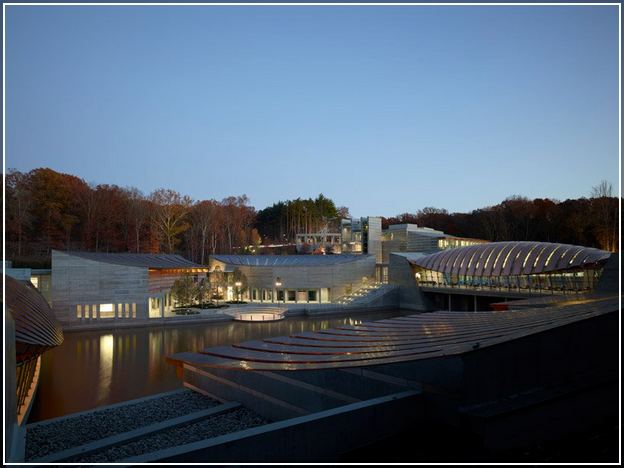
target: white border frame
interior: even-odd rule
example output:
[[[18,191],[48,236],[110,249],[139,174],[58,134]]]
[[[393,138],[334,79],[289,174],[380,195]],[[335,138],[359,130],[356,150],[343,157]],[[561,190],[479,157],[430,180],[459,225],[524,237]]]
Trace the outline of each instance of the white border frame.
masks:
[[[2,190],[3,198],[3,260],[6,258],[5,200],[6,152],[6,52],[6,8],[12,6],[43,6],[47,7],[62,6],[203,6],[252,7],[277,6],[285,7],[312,6],[332,7],[337,6],[363,7],[370,6],[396,7],[405,6],[488,6],[492,7],[501,6],[561,6],[617,6],[619,19],[618,24],[618,85],[619,89],[618,102],[618,124],[619,132],[618,141],[619,163],[619,223],[619,295],[620,319],[619,340],[620,386],[619,405],[621,410],[621,338],[622,278],[621,251],[622,203],[621,120],[621,3],[532,3],[528,2],[520,3],[486,3],[482,2],[470,3],[451,2],[447,3],[336,3],[169,3],[78,3],[3,3],[3,110],[3,127],[2,131],[3,139],[3,170],[2,174],[3,184]],[[545,463],[343,463],[338,465],[478,465],[540,465]],[[337,465],[337,463],[167,463],[163,465],[264,465],[268,466],[279,465]],[[7,463],[5,441],[3,437],[3,461],[8,465],[86,465],[83,463]],[[586,465],[595,463],[551,463],[551,465]],[[621,412],[619,418],[619,432],[620,438],[619,459],[621,463]],[[3,415],[5,402],[5,373],[3,372]],[[115,465],[126,466],[121,463],[96,463],[95,465]],[[4,281],[2,294],[4,315],[5,291]],[[139,463],[136,465],[145,465],[152,466],[157,465],[152,463]],[[599,465],[616,465],[619,463],[603,463]],[[3,337],[6,332],[3,319]],[[3,370],[5,353],[3,346]],[[5,270],[3,261],[3,274]]]

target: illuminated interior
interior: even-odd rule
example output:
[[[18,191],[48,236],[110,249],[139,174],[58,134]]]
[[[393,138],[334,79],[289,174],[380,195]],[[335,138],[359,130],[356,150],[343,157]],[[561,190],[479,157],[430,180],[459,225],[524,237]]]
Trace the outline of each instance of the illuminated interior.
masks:
[[[496,242],[452,249],[425,256],[411,261],[414,277],[420,287],[513,290],[554,294],[588,292],[595,288],[610,253],[596,249],[578,246],[538,242]]]

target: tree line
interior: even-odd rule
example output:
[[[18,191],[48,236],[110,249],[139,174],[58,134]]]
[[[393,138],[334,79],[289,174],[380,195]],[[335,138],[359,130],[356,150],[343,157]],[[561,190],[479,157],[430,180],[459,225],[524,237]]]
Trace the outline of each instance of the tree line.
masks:
[[[517,240],[554,242],[588,246],[614,252],[618,250],[619,234],[619,208],[618,197],[613,196],[612,186],[603,180],[599,185],[593,187],[589,198],[570,199],[563,201],[539,198],[531,200],[521,196],[511,196],[499,204],[475,210],[469,213],[450,213],[444,209],[426,207],[414,213],[406,213],[382,220],[382,227],[386,228],[389,224],[412,223],[446,232],[455,236],[482,239],[493,241],[508,241]]]
[[[51,249],[97,251],[101,252],[178,253],[195,262],[205,264],[209,255],[217,253],[256,253],[262,244],[293,244],[298,233],[338,229],[340,219],[350,217],[347,207],[339,207],[330,199],[321,194],[315,198],[280,201],[260,211],[251,206],[246,195],[232,196],[219,200],[195,200],[174,190],[162,188],[146,195],[137,189],[105,184],[88,184],[83,179],[46,168],[39,168],[26,173],[10,170],[5,177],[5,210],[6,256],[16,265],[43,266],[49,263]],[[451,235],[496,241],[513,240],[535,240],[585,245],[612,251],[617,250],[619,237],[619,205],[610,185],[603,181],[593,189],[589,197],[562,201],[538,198],[533,200],[518,196],[509,197],[499,204],[464,213],[450,213],[445,209],[428,208],[383,219],[383,227],[397,223],[412,223],[441,230]]]
[[[7,173],[5,179],[6,198],[5,202],[6,212],[5,222],[7,258],[35,265],[40,261],[49,261],[51,249],[96,251],[100,252],[179,253],[196,262],[205,263],[209,254],[236,252],[240,247],[259,242],[259,235],[254,226],[256,212],[245,195],[228,197],[221,200],[195,200],[174,190],[162,188],[144,196],[138,189],[105,184],[94,185],[72,175],[60,173],[47,168],[39,168],[26,173],[12,170]]]
[[[333,229],[338,229],[337,221],[350,216],[347,207],[337,207],[333,201],[321,194],[315,199],[304,199],[298,198],[294,200],[280,201],[258,212],[256,219],[256,225],[258,229],[268,241],[277,244],[289,243],[294,241],[297,234],[320,232],[333,224]]]

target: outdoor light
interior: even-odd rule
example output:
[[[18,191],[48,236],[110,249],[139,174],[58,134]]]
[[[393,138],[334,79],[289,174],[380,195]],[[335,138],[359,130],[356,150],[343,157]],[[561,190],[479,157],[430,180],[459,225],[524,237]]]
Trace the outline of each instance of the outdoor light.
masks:
[[[418,281],[421,277],[421,275],[418,271],[415,275],[415,276]]]
[[[275,286],[277,287],[281,287],[282,285],[282,283],[280,277],[277,277],[275,282]]]
[[[236,287],[239,288],[242,286],[242,282],[240,281],[236,281],[235,284]]]

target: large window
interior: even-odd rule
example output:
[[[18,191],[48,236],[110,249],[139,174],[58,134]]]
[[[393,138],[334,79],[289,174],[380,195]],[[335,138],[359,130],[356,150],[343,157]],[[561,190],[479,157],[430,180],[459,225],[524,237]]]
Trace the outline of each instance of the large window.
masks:
[[[76,305],[76,318],[78,319],[82,319],[82,305]]]
[[[113,318],[115,317],[115,313],[114,306],[111,302],[106,304],[100,304],[99,309],[100,312],[99,317],[105,319],[109,318]]]
[[[160,305],[160,300],[157,296],[153,298],[149,298],[149,318],[160,318],[161,314]]]

